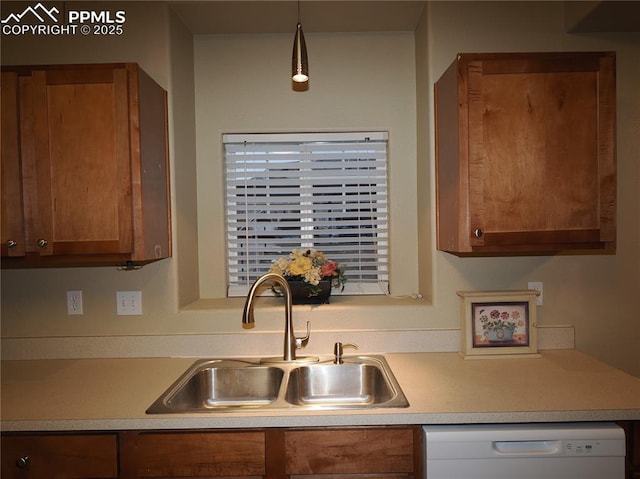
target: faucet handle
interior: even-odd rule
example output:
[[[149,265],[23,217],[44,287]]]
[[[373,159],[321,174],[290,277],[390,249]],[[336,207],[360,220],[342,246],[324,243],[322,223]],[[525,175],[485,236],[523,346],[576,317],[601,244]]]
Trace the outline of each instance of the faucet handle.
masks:
[[[358,350],[358,345],[349,343],[345,344],[337,341],[334,345],[334,364],[343,364],[343,348],[352,348]]]
[[[306,335],[302,337],[296,337],[294,338],[295,342],[295,345],[296,349],[301,349],[305,347],[308,343],[310,336],[310,321],[307,321],[306,326]]]

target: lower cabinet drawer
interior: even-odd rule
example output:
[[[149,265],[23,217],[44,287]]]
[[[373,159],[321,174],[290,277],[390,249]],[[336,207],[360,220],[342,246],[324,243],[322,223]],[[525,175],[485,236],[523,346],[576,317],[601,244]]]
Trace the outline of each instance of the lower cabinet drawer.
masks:
[[[265,475],[265,435],[263,431],[245,432],[184,432],[174,431],[165,433],[145,432],[123,432],[120,436],[121,464],[121,479],[150,478],[244,476],[247,477]]]
[[[118,477],[117,435],[113,434],[39,434],[37,435],[3,435],[1,441],[1,478],[6,479],[109,479]]]
[[[414,461],[414,434],[411,428],[356,428],[352,429],[316,430],[285,431],[286,471],[287,475],[330,474],[383,474],[389,478],[391,474],[410,475],[415,474]]]

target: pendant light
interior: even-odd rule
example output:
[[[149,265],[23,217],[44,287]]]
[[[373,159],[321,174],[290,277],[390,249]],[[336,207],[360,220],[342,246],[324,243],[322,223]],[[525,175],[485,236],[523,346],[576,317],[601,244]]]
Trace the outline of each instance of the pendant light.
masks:
[[[309,80],[308,60],[305,40],[300,20],[300,0],[298,0],[298,18],[293,48],[292,61],[292,80],[297,83],[305,83]]]

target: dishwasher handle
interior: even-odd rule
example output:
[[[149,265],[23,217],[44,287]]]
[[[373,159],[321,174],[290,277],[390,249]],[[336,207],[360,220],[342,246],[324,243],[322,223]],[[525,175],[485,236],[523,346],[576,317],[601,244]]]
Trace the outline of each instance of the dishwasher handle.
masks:
[[[532,441],[493,441],[493,449],[498,454],[507,456],[511,455],[524,456],[556,455],[562,452],[561,441],[555,440],[534,440]]]

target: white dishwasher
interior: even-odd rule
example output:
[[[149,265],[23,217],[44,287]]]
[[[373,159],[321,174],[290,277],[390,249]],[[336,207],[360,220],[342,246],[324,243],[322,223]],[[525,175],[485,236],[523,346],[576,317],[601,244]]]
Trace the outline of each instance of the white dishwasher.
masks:
[[[542,424],[459,425],[423,426],[425,462],[424,470],[426,479],[625,479],[625,432],[615,423],[546,423]]]

